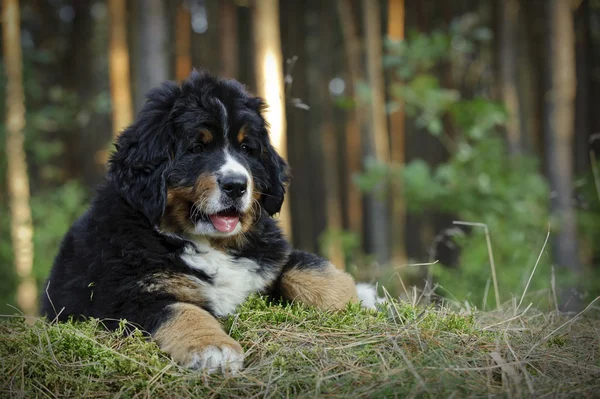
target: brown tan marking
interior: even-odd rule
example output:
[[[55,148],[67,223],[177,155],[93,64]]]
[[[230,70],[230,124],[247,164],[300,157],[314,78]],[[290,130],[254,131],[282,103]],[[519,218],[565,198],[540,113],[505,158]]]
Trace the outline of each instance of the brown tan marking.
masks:
[[[283,296],[288,300],[297,301],[326,310],[339,310],[344,309],[348,302],[357,303],[358,299],[355,282],[349,274],[334,267],[330,263],[324,270],[304,269],[293,269],[287,272],[283,275],[281,284]]]
[[[167,198],[165,212],[161,221],[161,229],[164,231],[175,232],[179,233],[193,231],[194,226],[190,219],[191,209],[194,203],[200,204],[210,196],[214,190],[218,190],[216,178],[210,174],[202,174],[196,180],[194,186],[190,187],[176,187],[167,189]]]
[[[237,137],[237,142],[241,144],[245,138],[247,133],[246,130],[247,128],[245,124],[239,131]]]
[[[193,305],[184,303],[177,303],[169,306],[172,314],[169,320],[161,325],[152,337],[162,350],[167,353],[178,363],[185,366],[192,365],[196,359],[194,357],[211,346],[219,348],[227,347],[243,356],[243,350],[240,344],[225,333],[217,320],[205,310]]]
[[[186,232],[192,233],[195,227],[190,218],[192,205],[196,203],[201,205],[203,201],[209,198],[215,190],[219,190],[216,178],[213,174],[205,173],[198,177],[193,187],[176,187],[167,189],[167,198],[165,212],[161,220],[160,227],[162,231],[179,233]],[[241,233],[231,237],[219,238],[211,238],[210,240],[216,248],[240,248],[245,242],[244,233],[249,231],[253,225],[260,210],[258,200],[253,202],[248,212],[239,215],[241,226]],[[260,198],[260,194],[256,193],[254,183],[251,177],[250,182],[250,188],[253,192],[255,201]]]
[[[197,282],[193,280],[193,277],[182,273],[168,273],[156,273],[141,282],[141,284],[144,290],[148,292],[159,292],[168,294],[173,296],[177,301],[201,306],[206,303],[204,298],[202,286]]]
[[[200,139],[204,144],[208,144],[213,141],[213,136],[211,132],[203,129],[199,133]]]

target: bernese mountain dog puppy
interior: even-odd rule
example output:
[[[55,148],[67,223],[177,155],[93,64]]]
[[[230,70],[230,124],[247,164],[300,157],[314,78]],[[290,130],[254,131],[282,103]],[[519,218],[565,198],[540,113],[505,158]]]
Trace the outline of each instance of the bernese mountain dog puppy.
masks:
[[[149,92],[144,106],[133,123],[119,136],[108,166],[107,176],[86,213],[77,220],[64,237],[43,294],[42,312],[50,319],[64,321],[71,317],[90,317],[102,319],[108,328],[117,328],[120,319],[125,319],[149,334],[161,348],[180,364],[190,368],[235,373],[243,367],[243,347],[224,332],[217,318],[232,313],[251,293],[259,292],[289,301],[298,301],[323,309],[338,310],[359,299],[353,278],[318,256],[292,249],[273,217],[281,208],[289,178],[288,166],[271,145],[265,120],[262,115],[265,105],[262,99],[251,96],[238,81],[221,79],[204,72],[193,71],[181,85],[169,81]]]

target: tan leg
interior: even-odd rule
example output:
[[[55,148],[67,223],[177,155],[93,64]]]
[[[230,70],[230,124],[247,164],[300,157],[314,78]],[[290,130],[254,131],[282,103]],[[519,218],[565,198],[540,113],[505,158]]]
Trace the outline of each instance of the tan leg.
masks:
[[[174,360],[183,366],[195,369],[203,369],[213,372],[220,369],[225,373],[229,372],[233,374],[240,370],[243,366],[244,353],[241,345],[225,333],[220,324],[212,315],[203,309],[187,303],[178,303],[168,306],[171,313],[169,320],[162,324],[152,336],[162,350],[169,354]]]
[[[281,282],[281,291],[284,298],[293,301],[297,301],[326,310],[341,310],[350,302],[354,303],[358,302],[357,292],[355,283],[352,277],[347,273],[336,268],[331,264],[328,263],[318,268],[313,267],[305,268],[296,267],[284,272]]]

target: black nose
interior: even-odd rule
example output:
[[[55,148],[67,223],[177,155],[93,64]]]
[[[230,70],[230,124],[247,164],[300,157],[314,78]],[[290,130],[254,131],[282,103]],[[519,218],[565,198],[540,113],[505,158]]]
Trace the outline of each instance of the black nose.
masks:
[[[246,192],[247,188],[247,178],[242,175],[230,175],[232,176],[221,177],[218,181],[220,187],[223,192],[232,199],[234,200],[242,196]]]

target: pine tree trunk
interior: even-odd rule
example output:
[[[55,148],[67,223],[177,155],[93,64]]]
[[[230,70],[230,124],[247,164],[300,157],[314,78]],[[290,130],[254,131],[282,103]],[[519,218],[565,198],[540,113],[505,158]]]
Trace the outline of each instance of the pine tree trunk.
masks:
[[[169,53],[171,46],[169,42],[169,32],[168,3],[162,0],[134,0],[134,20],[135,32],[134,39],[135,45],[134,74],[134,106],[137,113],[145,103],[145,96],[150,89],[169,79],[170,75],[170,60]]]
[[[126,2],[119,0],[109,0],[108,5],[110,18],[109,35],[109,63],[110,83],[112,106],[112,124],[113,138],[117,137],[119,133],[131,123],[133,119],[133,107],[131,95],[130,78],[130,70],[129,53],[127,41],[127,19]]]
[[[347,218],[349,227],[355,233],[363,235],[363,196],[352,180],[352,176],[362,171],[362,158],[361,135],[366,129],[365,116],[361,107],[355,105],[352,112],[348,114],[346,123],[345,154],[347,171],[344,185],[347,198]],[[363,74],[357,25],[355,21],[351,0],[337,0],[337,5],[343,39],[344,50],[346,59],[346,67],[349,81],[346,90],[349,98],[356,101],[356,95],[354,87]]]
[[[574,141],[575,171],[576,176],[582,175],[590,170],[589,142],[591,131],[592,110],[591,91],[591,78],[593,48],[591,43],[590,10],[590,4],[589,0],[583,0],[576,13],[576,20],[575,25],[577,30],[576,39],[576,66],[577,70],[576,119],[575,139]]]
[[[2,16],[3,26],[3,52],[7,80],[6,103],[6,128],[7,132],[6,141],[7,179],[11,220],[11,235],[15,268],[19,281],[17,292],[17,303],[20,309],[27,315],[35,315],[37,307],[37,290],[35,281],[32,275],[33,258],[34,254],[33,245],[33,230],[30,205],[29,183],[24,145],[25,109],[24,94],[22,78],[22,58],[20,32],[20,16],[18,0],[4,0]]]
[[[175,70],[176,79],[179,81],[183,80],[188,77],[192,69],[191,46],[191,35],[192,31],[190,10],[185,7],[183,2],[180,2],[177,6],[176,15],[175,36],[176,39],[175,44],[176,51]]]
[[[518,0],[505,0],[497,3],[500,9],[499,12],[501,18],[500,47],[500,53],[499,58],[500,62],[501,88],[502,98],[508,112],[508,121],[506,130],[509,147],[509,151],[513,154],[517,154],[521,152],[523,147],[519,128],[520,122],[520,113],[519,98],[517,92],[517,79],[518,75],[517,56],[517,37],[519,6]]]
[[[581,277],[581,265],[578,258],[578,249],[575,211],[573,207],[573,149],[576,83],[575,67],[575,41],[573,17],[570,1],[550,0],[548,4],[548,13],[549,33],[547,37],[549,54],[547,86],[545,98],[544,125],[546,144],[546,160],[551,189],[553,193],[551,204],[552,211],[559,221],[558,232],[555,236],[554,243],[555,260],[559,267],[566,269],[575,277]],[[565,286],[563,292],[563,304],[566,310],[576,310],[580,305],[578,296],[567,289],[575,287]]]
[[[282,157],[287,158],[287,151],[286,128],[283,67],[283,59],[281,49],[281,39],[279,21],[279,0],[255,0],[253,12],[253,25],[255,56],[255,65],[258,95],[265,99],[269,107],[264,116],[270,125],[270,135],[272,143]],[[289,208],[289,197],[284,202],[278,218],[286,236],[291,240],[291,222]]]
[[[406,206],[404,198],[402,180],[394,183],[396,189],[393,194],[392,203],[392,252],[394,264],[399,265],[403,265],[407,263],[405,236],[406,220]],[[398,165],[405,165],[405,115],[402,102],[400,108],[390,115],[390,138],[391,158],[392,162]],[[388,0],[388,36],[390,40],[397,41],[403,41],[405,37],[405,13],[404,0]]]
[[[308,132],[303,134],[308,138],[310,151],[313,157],[313,167],[310,190],[312,195],[313,210],[321,209],[323,213],[316,221],[317,229],[313,236],[318,239],[323,232],[334,233],[329,236],[330,240],[326,249],[326,255],[337,268],[345,269],[345,262],[341,241],[336,233],[342,231],[342,210],[340,200],[340,186],[337,167],[338,153],[336,133],[333,123],[333,105],[328,92],[329,79],[333,76],[331,57],[326,55],[333,54],[335,50],[333,39],[332,26],[326,22],[331,20],[332,7],[330,2],[324,2],[317,0],[309,0],[304,3],[306,9],[305,14],[307,70],[307,84],[309,88],[309,94],[307,101],[311,108],[309,111]],[[313,217],[318,216],[313,213]]]
[[[389,163],[390,158],[385,96],[383,67],[382,63],[383,57],[383,49],[380,12],[380,2],[376,0],[363,0],[364,23],[368,82],[371,90],[370,107],[369,113],[371,126],[366,137],[365,146],[365,156],[374,157],[378,162]],[[367,249],[373,253],[381,265],[389,260],[389,231],[390,227],[387,202],[372,195],[367,195]]]
[[[219,27],[220,31],[221,61],[221,75],[228,78],[238,78],[238,69],[239,57],[238,52],[237,5],[231,0],[220,0],[220,20]]]

